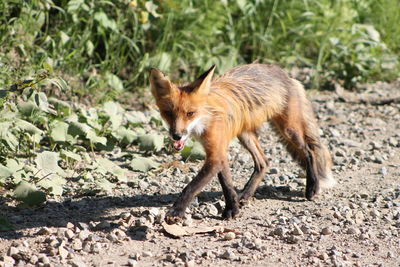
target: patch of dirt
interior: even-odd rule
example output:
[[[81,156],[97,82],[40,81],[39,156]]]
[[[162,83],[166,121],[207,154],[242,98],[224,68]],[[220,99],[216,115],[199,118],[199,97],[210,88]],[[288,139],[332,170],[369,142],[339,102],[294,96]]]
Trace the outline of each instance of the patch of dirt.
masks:
[[[356,99],[385,99],[399,97],[400,92],[398,84],[377,83],[368,87],[363,94],[353,96],[350,102],[343,101],[344,94],[309,92],[321,127],[321,135],[330,148],[334,162],[334,173],[338,183],[335,188],[325,191],[315,202],[306,201],[303,196],[305,182],[304,173],[293,161],[267,125],[260,132],[260,138],[270,162],[270,169],[251,203],[242,209],[240,217],[232,222],[219,219],[224,206],[220,185],[215,178],[193,202],[183,223],[193,229],[207,229],[176,238],[164,230],[162,224],[166,210],[174,201],[185,185],[199,170],[201,163],[179,163],[180,158],[176,155],[157,155],[157,161],[166,163],[164,169],[151,173],[134,186],[120,188],[109,196],[75,197],[49,201],[40,210],[20,209],[8,203],[2,204],[0,213],[15,226],[15,231],[0,232],[0,266],[229,266],[399,266],[400,244],[400,104],[395,102],[376,105]],[[237,189],[242,188],[252,173],[253,164],[250,156],[237,142],[233,142],[230,150],[231,168]]]

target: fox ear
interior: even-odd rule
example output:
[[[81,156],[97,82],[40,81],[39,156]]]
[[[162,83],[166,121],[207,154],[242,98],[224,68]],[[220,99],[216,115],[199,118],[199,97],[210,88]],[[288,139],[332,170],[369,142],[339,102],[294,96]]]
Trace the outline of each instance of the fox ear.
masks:
[[[153,96],[157,99],[159,99],[163,97],[172,93],[174,89],[171,82],[167,76],[166,76],[160,71],[154,68],[150,68],[150,79],[151,89]]]
[[[191,92],[194,93],[208,94],[210,89],[211,82],[214,72],[216,66],[214,64],[211,68],[204,73],[198,78],[193,82],[190,85],[191,88],[193,88]]]

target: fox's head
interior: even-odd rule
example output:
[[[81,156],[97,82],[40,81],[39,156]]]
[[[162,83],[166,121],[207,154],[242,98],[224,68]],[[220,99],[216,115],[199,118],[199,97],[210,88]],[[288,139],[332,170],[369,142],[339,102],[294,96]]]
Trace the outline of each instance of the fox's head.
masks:
[[[176,150],[182,150],[188,137],[193,134],[199,136],[203,133],[208,115],[206,108],[206,103],[215,66],[215,65],[193,82],[184,86],[178,86],[171,82],[170,79],[157,69],[153,68],[150,71],[150,80],[152,93],[156,100],[156,103],[160,111],[162,118],[166,121],[169,126],[169,131],[170,135],[173,140],[173,145]]]

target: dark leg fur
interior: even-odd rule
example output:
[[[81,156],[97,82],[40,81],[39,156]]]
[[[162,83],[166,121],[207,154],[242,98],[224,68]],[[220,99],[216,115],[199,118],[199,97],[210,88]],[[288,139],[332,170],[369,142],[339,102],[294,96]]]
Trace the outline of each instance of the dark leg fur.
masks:
[[[239,213],[239,206],[238,197],[236,192],[234,188],[232,179],[228,164],[224,162],[222,171],[218,173],[218,178],[222,188],[226,204],[226,206],[222,216],[225,219],[231,219],[236,217]]]
[[[262,180],[265,174],[268,164],[266,158],[256,135],[254,132],[245,132],[238,137],[241,143],[251,154],[254,161],[254,171],[250,179],[246,184],[240,196],[240,201],[243,205],[249,198],[253,196],[259,184]]]
[[[180,221],[184,214],[186,209],[196,195],[202,190],[205,185],[211,181],[211,180],[222,168],[221,164],[212,162],[206,162],[196,177],[185,187],[180,196],[174,204],[167,214],[165,219],[168,224],[173,224]]]

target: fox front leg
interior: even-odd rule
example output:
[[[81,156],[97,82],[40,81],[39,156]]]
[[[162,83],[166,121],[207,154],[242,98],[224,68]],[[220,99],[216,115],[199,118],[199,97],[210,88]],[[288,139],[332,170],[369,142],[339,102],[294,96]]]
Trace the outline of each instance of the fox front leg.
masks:
[[[205,185],[210,182],[210,181],[221,169],[221,164],[207,160],[204,165],[198,174],[184,189],[181,194],[172,207],[167,213],[165,219],[168,224],[173,224],[179,222],[183,218],[186,209],[197,194],[201,192]]]

